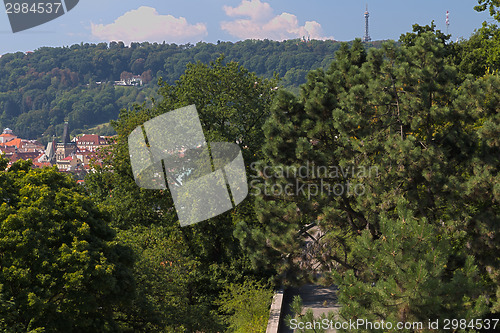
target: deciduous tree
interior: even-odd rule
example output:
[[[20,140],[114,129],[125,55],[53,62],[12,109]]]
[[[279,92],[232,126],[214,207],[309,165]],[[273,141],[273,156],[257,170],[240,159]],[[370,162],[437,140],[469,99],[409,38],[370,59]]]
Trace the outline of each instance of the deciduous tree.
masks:
[[[0,295],[0,330],[7,332],[100,332],[119,331],[120,325],[115,319],[116,311],[128,305],[134,296],[134,283],[132,272],[133,257],[130,248],[116,243],[114,231],[109,227],[107,215],[98,209],[71,178],[52,169],[33,170],[30,162],[18,161],[5,171],[6,161],[0,157],[1,170],[0,175]]]

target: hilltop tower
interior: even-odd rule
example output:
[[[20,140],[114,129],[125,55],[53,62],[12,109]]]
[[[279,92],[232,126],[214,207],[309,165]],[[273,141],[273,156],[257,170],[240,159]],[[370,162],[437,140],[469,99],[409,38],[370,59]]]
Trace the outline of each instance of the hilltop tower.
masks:
[[[364,14],[365,20],[365,34],[362,40],[363,42],[367,42],[371,41],[371,38],[369,34],[369,16],[368,7],[366,4],[366,9]]]
[[[449,27],[450,23],[449,18],[449,11],[446,11],[446,33],[448,36],[449,32]]]

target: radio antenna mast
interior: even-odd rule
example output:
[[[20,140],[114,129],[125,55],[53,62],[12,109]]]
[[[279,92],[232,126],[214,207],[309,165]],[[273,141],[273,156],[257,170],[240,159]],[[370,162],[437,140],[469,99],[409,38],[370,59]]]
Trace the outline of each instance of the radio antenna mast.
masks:
[[[369,35],[369,16],[368,7],[366,3],[366,10],[364,14],[365,20],[365,34],[362,40],[364,41],[362,42],[367,42],[371,41],[371,37]]]
[[[446,14],[446,33],[448,36],[449,32],[449,27],[450,23],[449,18],[449,11],[447,11]]]

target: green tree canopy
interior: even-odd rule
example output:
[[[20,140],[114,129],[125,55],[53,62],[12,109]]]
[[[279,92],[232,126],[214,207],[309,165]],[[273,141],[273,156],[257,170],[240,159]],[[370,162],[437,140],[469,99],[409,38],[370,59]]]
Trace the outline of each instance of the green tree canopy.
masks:
[[[491,17],[492,16],[495,20],[500,21],[500,12],[497,7],[500,7],[500,1],[498,0],[478,0],[478,4],[474,8],[476,11],[480,12],[488,10]]]
[[[395,235],[395,229],[386,225],[398,222],[401,212],[397,207],[401,199],[405,199],[404,210],[412,211],[427,235],[438,234],[443,243],[451,243],[440,256],[447,266],[446,271],[430,273],[426,293],[430,294],[434,284],[446,289],[458,275],[462,276],[478,288],[462,289],[462,298],[443,292],[440,301],[450,314],[455,308],[457,319],[468,308],[467,317],[481,315],[485,304],[492,311],[498,311],[498,271],[500,264],[497,254],[499,249],[500,152],[498,145],[499,123],[499,77],[495,75],[462,81],[447,55],[447,51],[442,39],[430,30],[415,35],[412,43],[399,47],[392,43],[366,53],[360,41],[350,46],[342,46],[328,72],[320,70],[311,72],[298,97],[284,91],[279,92],[265,128],[266,140],[263,150],[267,158],[257,168],[262,174],[255,188],[259,193],[256,210],[263,225],[251,229],[250,235],[261,248],[255,253],[256,263],[277,267],[285,284],[314,278],[317,273],[323,273],[324,283],[331,283],[329,271],[336,271],[341,278],[335,280],[339,285],[351,278],[368,285],[381,277],[369,278],[376,268],[388,270],[397,264],[385,252],[377,262],[366,260],[362,245],[369,239],[377,245],[383,239],[393,239],[394,256],[404,256],[403,261],[431,267],[436,264],[429,258],[410,251],[402,253],[406,240]],[[427,319],[414,302],[403,312],[387,303],[384,311],[373,313],[379,319],[401,316]],[[346,307],[356,299],[356,289],[345,288],[341,290]],[[414,285],[409,275],[396,284],[402,290],[409,290]],[[357,314],[370,313],[370,302],[359,305]],[[410,244],[419,236],[416,229],[408,235]],[[374,289],[375,295],[383,295],[384,282]]]
[[[199,331],[216,332],[226,327],[216,301],[227,283],[241,281],[244,275],[254,275],[246,255],[241,248],[239,240],[233,235],[235,220],[257,221],[252,208],[252,198],[248,198],[236,208],[212,219],[184,227],[180,227],[169,191],[140,189],[133,178],[128,149],[128,135],[138,126],[158,115],[195,103],[208,142],[219,141],[238,143],[247,163],[258,159],[264,136],[262,127],[267,118],[277,82],[260,78],[235,62],[225,63],[220,59],[208,65],[199,62],[188,66],[184,75],[172,85],[163,83],[159,91],[162,101],[155,101],[154,107],[139,106],[134,109],[122,111],[118,120],[112,123],[117,133],[116,144],[109,149],[103,168],[87,177],[86,186],[91,197],[104,209],[111,213],[113,226],[119,229],[119,237],[129,244],[139,244],[133,248],[139,259],[135,267],[138,293],[145,296],[143,304],[135,303],[134,308],[125,310],[123,315],[129,326],[137,330],[147,330],[148,325],[143,318],[157,318],[149,322],[157,329],[180,327],[188,331]]]
[[[120,324],[114,320],[117,309],[127,305],[134,296],[134,282],[131,269],[133,262],[132,251],[127,247],[117,244],[113,230],[109,228],[107,215],[100,211],[71,178],[53,169],[33,170],[30,162],[18,161],[5,171],[0,171],[0,285],[0,329],[7,332],[97,332],[118,331]],[[5,159],[0,158],[2,170],[6,167]]]

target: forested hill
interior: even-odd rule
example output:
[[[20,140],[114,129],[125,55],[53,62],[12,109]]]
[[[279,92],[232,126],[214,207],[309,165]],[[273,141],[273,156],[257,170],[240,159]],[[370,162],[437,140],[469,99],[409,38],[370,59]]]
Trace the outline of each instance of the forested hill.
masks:
[[[120,42],[89,44],[76,44],[69,47],[44,47],[28,53],[21,52],[5,54],[0,57],[0,128],[9,127],[18,135],[24,138],[38,139],[45,143],[52,135],[61,135],[63,119],[68,118],[75,133],[116,118],[120,109],[130,107],[135,103],[141,103],[155,95],[157,79],[161,77],[168,83],[173,84],[184,72],[188,63],[198,61],[208,63],[223,54],[226,61],[236,61],[251,71],[268,78],[277,72],[283,86],[294,89],[304,82],[308,71],[319,67],[327,68],[342,43],[333,41],[306,41],[298,39],[279,42],[267,40],[248,40],[234,43],[228,42],[188,44],[184,45],[149,43],[132,43],[129,47]],[[113,86],[114,81],[132,75],[141,75],[145,85],[141,87],[125,87]],[[368,46],[379,46],[381,42],[371,42]]]

